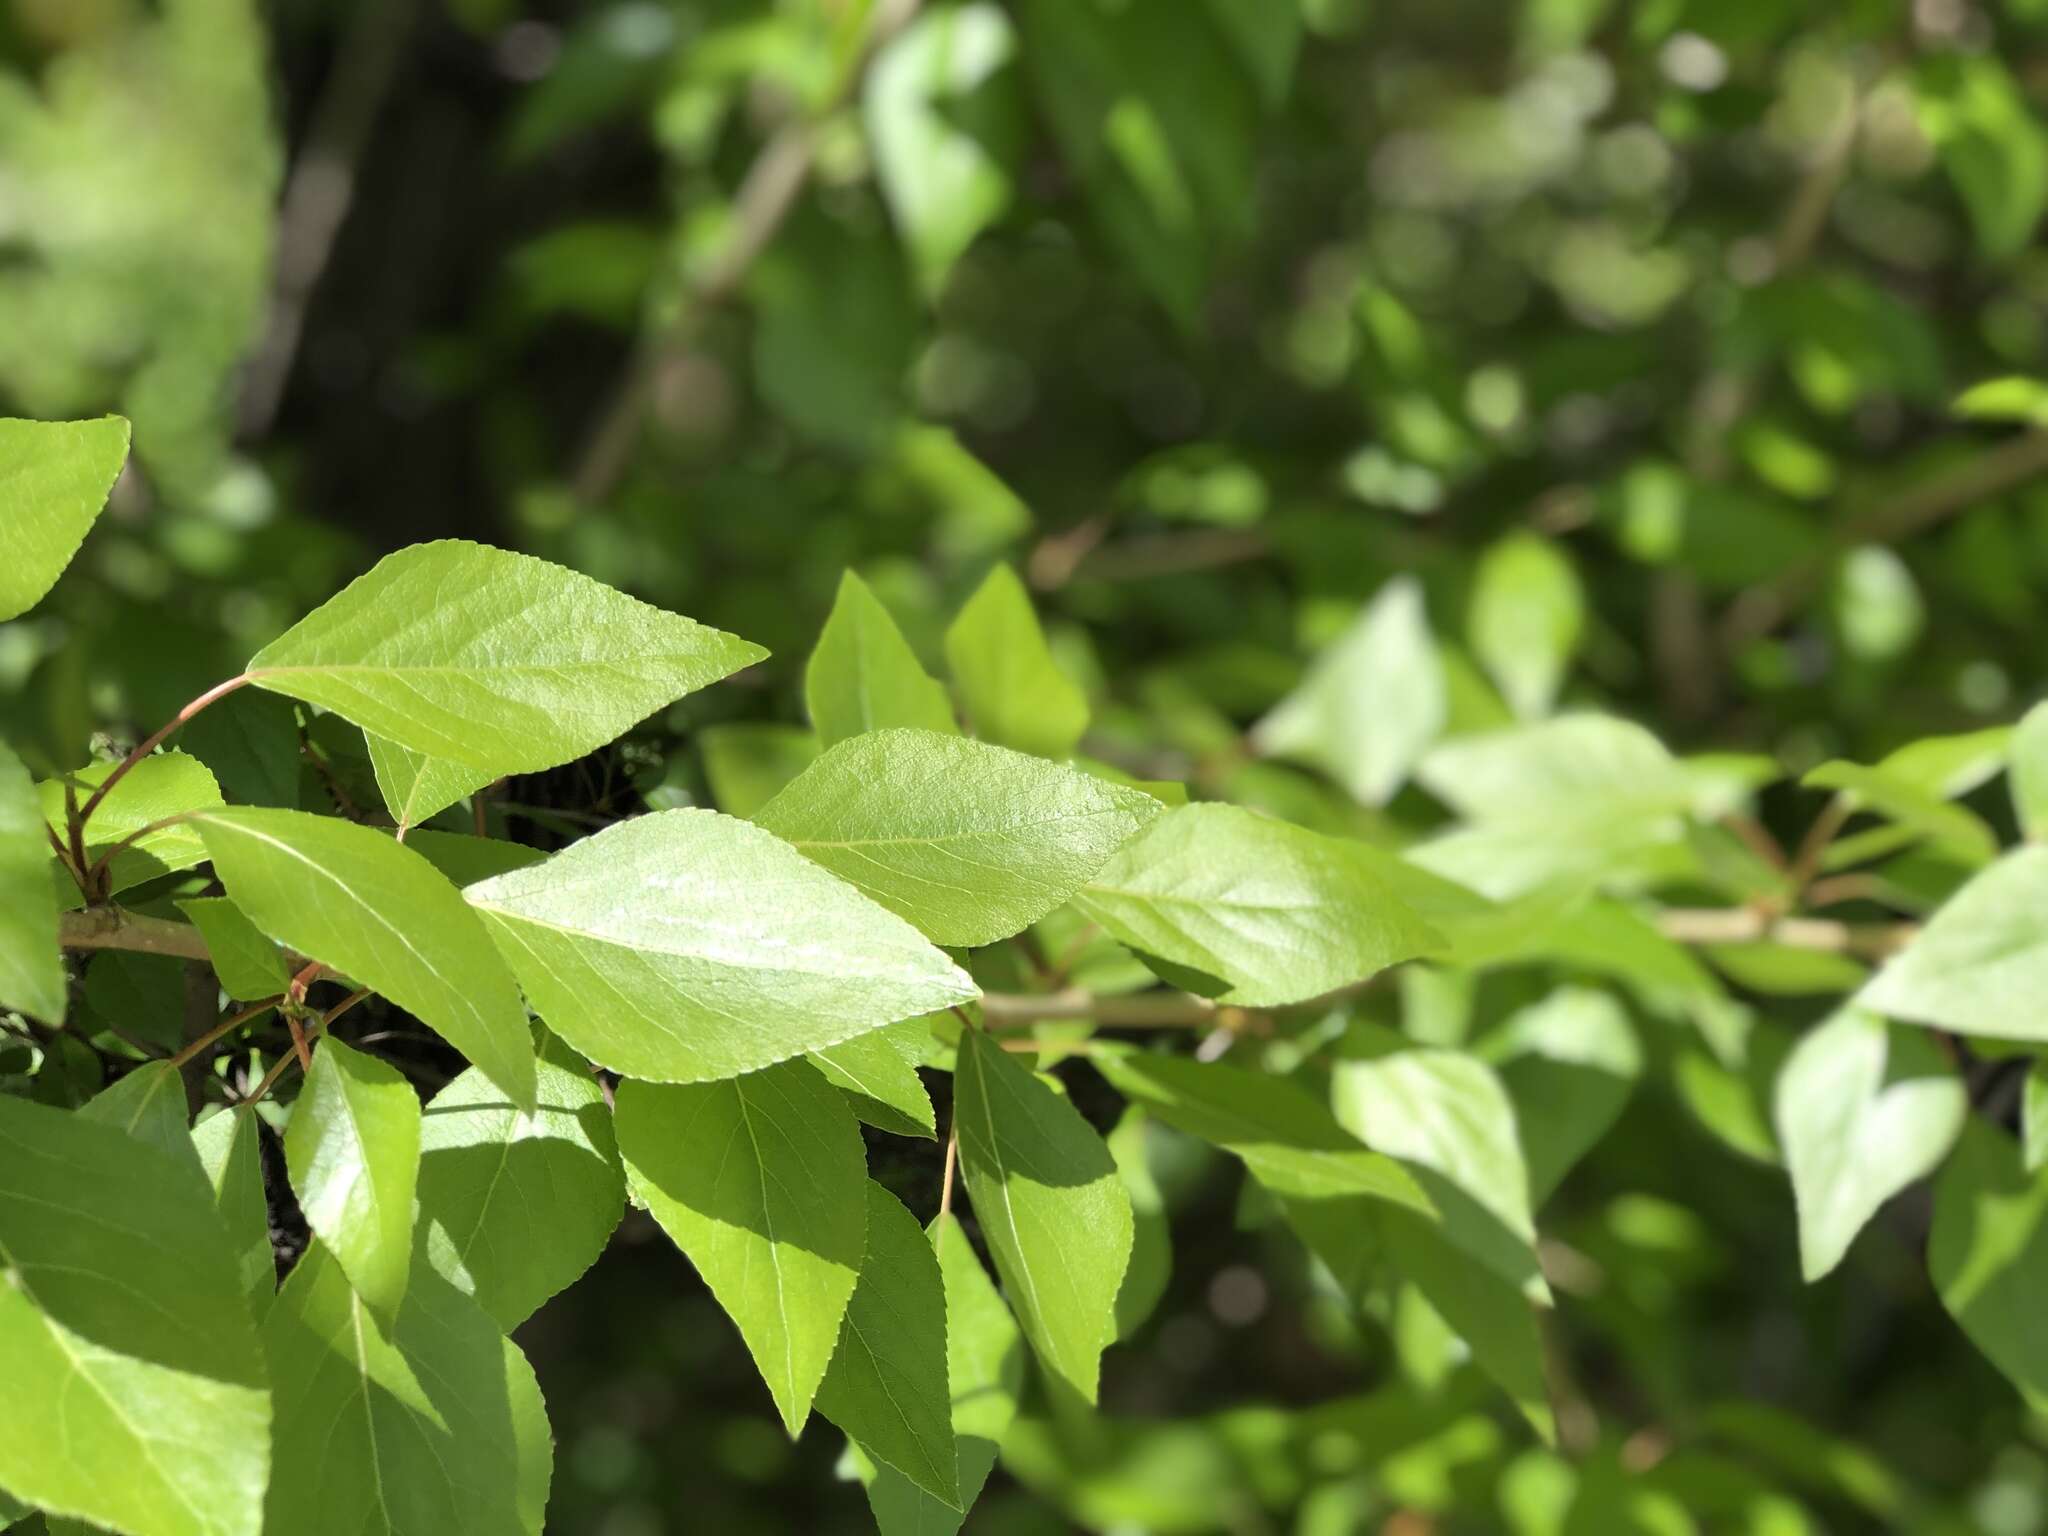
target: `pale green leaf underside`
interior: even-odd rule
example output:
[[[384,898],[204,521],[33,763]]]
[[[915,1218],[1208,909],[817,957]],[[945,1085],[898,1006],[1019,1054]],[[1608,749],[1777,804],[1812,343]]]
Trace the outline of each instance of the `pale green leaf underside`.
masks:
[[[618,1086],[616,1111],[619,1146],[633,1188],[699,1273],[739,1329],[792,1436],[801,1428],[836,1347],[843,1316],[856,1285],[866,1245],[866,1166],[859,1128],[841,1096],[807,1063],[788,1062],[718,1083],[658,1085],[628,1081]]]
[[[938,1259],[918,1223],[895,1197],[870,1179],[867,1185],[867,1232],[860,1277],[844,1314],[837,1346],[816,1398],[818,1409],[878,1461],[895,1468],[924,1491],[951,1505],[959,1501],[959,1478],[947,1375],[947,1321],[944,1288]]]
[[[195,1160],[178,1160],[114,1128],[0,1095],[0,1265],[11,1277],[0,1298],[0,1485],[34,1505],[142,1536],[257,1536],[269,1465],[270,1407],[263,1369],[225,1234]]]
[[[540,771],[598,748],[659,708],[765,657],[762,648],[633,599],[580,573],[528,556],[452,539],[413,546],[389,556],[253,657],[247,673],[257,685],[336,711],[364,729],[412,751],[491,775]]]
[[[941,944],[968,947],[990,944],[1019,932],[1068,899],[1121,845],[1163,809],[1153,797],[1057,764],[978,741],[915,730],[882,730],[855,737],[829,749],[752,818]]]
[[[1202,803],[1168,810],[1114,854],[1074,898],[1077,907],[1121,943],[1224,982],[1226,1001],[1263,1006],[1299,1002],[1363,980],[1385,967],[1430,951],[1442,942],[1380,874],[1381,855],[1361,844],[1328,837],[1233,806]]]
[[[552,1444],[539,1389],[522,1354],[471,1301],[430,1272],[417,1276],[394,1323],[385,1323],[354,1293],[334,1259],[316,1242],[304,1255],[271,1308],[262,1329],[276,1400],[276,1476],[263,1509],[263,1530],[313,1536],[540,1536],[552,1470]]]
[[[956,1073],[956,1113],[962,1178],[1020,1326],[1046,1368],[1090,1402],[1095,1400],[1100,1354],[1116,1336],[1114,1305],[1134,1242],[1131,1204],[1106,1146],[1073,1106],[977,1029],[963,1031]]]
[[[631,1076],[657,1081],[703,1081],[728,1077],[852,1038],[881,1025],[941,1009],[979,995],[970,978],[912,928],[760,827],[712,812],[686,808],[642,816],[611,826],[540,863],[469,887],[464,894],[489,925],[534,1007],[556,1033],[590,1059]]]
[[[376,830],[332,818],[291,811],[247,808],[212,813],[197,819],[211,858],[229,895],[256,927],[277,941],[377,990],[436,1030],[522,1105],[534,1104],[534,1064],[529,1024],[517,988],[476,915],[453,887],[424,857]]]
[[[2048,1040],[2048,1013],[2040,1004],[2048,994],[2048,847],[2031,846],[2009,853],[1980,872],[1942,905],[1903,951],[1892,957],[1854,999],[1863,1007],[1911,1022],[2006,1039]]]
[[[412,1086],[393,1067],[332,1037],[320,1040],[285,1137],[285,1153],[294,1192],[312,1232],[336,1258],[358,1296],[387,1320],[396,1315],[410,1278],[414,1201],[420,1166],[421,1110]]]
[[[583,1273],[602,1251],[623,1211],[624,1189],[611,1120],[600,1085],[557,1041],[544,1045],[538,1068],[539,1110],[527,1115],[475,1069],[462,1073],[427,1104],[422,1125],[417,1239],[426,1262],[459,1289],[471,1295],[507,1333]]]
[[[54,422],[0,419],[0,529],[5,529],[7,558],[0,566],[0,623],[17,617],[42,600],[70,562],[101,511],[127,457],[130,424],[119,416],[86,421]]]

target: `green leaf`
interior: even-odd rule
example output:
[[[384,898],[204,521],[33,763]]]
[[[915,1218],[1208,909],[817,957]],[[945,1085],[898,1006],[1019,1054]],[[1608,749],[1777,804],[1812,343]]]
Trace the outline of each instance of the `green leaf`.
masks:
[[[0,418],[0,526],[7,530],[8,559],[0,572],[0,623],[29,611],[46,595],[72,559],[101,510],[125,462],[130,441],[130,424],[119,416],[110,416],[91,421],[47,422]]]
[[[2032,425],[2048,425],[2048,384],[2038,379],[2019,375],[2008,375],[1985,380],[1964,390],[1951,404],[1951,411],[1956,417],[1967,420],[2014,422]]]
[[[1883,1019],[1854,1007],[1844,1009],[1804,1036],[1780,1071],[1774,1095],[1774,1118],[1798,1209],[1802,1272],[1809,1283],[1825,1277],[1841,1260],[1855,1236],[1889,1198],[1936,1168],[1960,1132],[1968,1111],[1967,1093],[1938,1047],[1923,1034],[1888,1026]]]
[[[1155,1313],[1172,1275],[1172,1249],[1164,1197],[1154,1173],[1148,1150],[1148,1115],[1136,1106],[1129,1106],[1105,1139],[1132,1206],[1134,1225],[1132,1253],[1116,1298],[1117,1340],[1127,1340]]]
[[[1401,1160],[1423,1185],[1461,1249],[1536,1300],[1548,1301],[1548,1291],[1536,1260],[1529,1174],[1521,1148],[1514,1106],[1496,1072],[1472,1054],[1445,1048],[1407,1046],[1392,1035],[1364,1035],[1364,1044],[1378,1054],[1340,1060],[1332,1071],[1332,1104],[1338,1122],[1372,1149]]]
[[[1296,1003],[1360,981],[1391,965],[1429,951],[1441,941],[1400,899],[1383,873],[1386,858],[1364,845],[1321,835],[1229,805],[1199,804],[1166,811],[1117,852],[1075,898],[1075,905],[1122,944],[1224,983],[1226,1001],[1258,1006]]]
[[[1969,214],[1980,251],[1993,262],[2012,258],[2028,246],[2048,204],[2048,133],[2029,107],[2025,91],[1998,57],[1945,52],[1927,59],[1918,81],[1921,129],[1936,147],[1944,169]]]
[[[1854,808],[1871,810],[1887,819],[1924,836],[1972,863],[1986,862],[1996,855],[1998,843],[1988,827],[1972,813],[1941,799],[1902,776],[1885,770],[1834,760],[1810,771],[1801,782],[1810,787],[1832,789],[1846,795]]]
[[[421,1164],[421,1109],[413,1088],[394,1068],[329,1036],[319,1041],[285,1136],[285,1154],[293,1188],[310,1229],[334,1256],[360,1298],[387,1320],[396,1316],[410,1279],[415,1197]]]
[[[140,1064],[93,1097],[77,1113],[112,1127],[176,1158],[197,1158],[189,1132],[189,1118],[184,1081],[178,1069],[165,1060]]]
[[[66,977],[58,940],[58,909],[50,869],[50,846],[34,786],[18,758],[0,742],[0,1007],[17,1009],[53,1026],[63,1023],[67,999]]]
[[[1327,773],[1363,805],[1385,805],[1445,726],[1448,708],[1447,686],[1435,641],[1428,626],[1421,585],[1411,577],[1389,581],[1352,625],[1316,659],[1303,681],[1253,728],[1252,742],[1264,754],[1312,764]]]
[[[0,1485],[29,1504],[140,1536],[257,1536],[270,1459],[270,1406],[263,1367],[224,1232],[196,1166],[92,1120],[0,1095],[0,1268],[9,1276],[0,1297]]]
[[[708,727],[696,733],[705,776],[717,807],[727,814],[748,819],[814,760],[820,749],[816,733],[799,727],[763,722],[735,722]]]
[[[1680,839],[1695,790],[1683,768],[1653,736],[1635,724],[1605,716],[1582,714],[1446,742],[1426,756],[1417,774],[1423,784],[1470,825],[1408,850],[1409,859],[1499,901],[1520,896],[1550,882],[1598,879],[1627,870],[1631,861]]]
[[[878,182],[910,252],[924,292],[935,298],[952,265],[982,230],[1001,216],[1012,196],[1011,154],[1023,136],[1019,102],[1006,90],[1017,45],[1013,29],[1002,9],[985,2],[937,7],[915,20],[877,53],[866,75],[863,106]]]
[[[2024,1167],[2031,1173],[2048,1166],[2048,1061],[2037,1060],[2028,1067],[2023,1090],[2022,1113],[2022,1142]]]
[[[1242,63],[1259,88],[1260,97],[1269,110],[1279,110],[1287,100],[1302,39],[1302,9],[1292,5],[1272,5],[1263,0],[1208,0],[1208,9],[1219,30],[1233,43]]]
[[[185,1044],[185,1013],[188,975],[185,962],[175,957],[116,950],[96,954],[87,968],[83,996],[86,1027],[118,1028],[134,1038],[155,1043],[170,1052]]]
[[[977,1029],[963,1030],[956,1072],[956,1121],[963,1181],[1023,1332],[1047,1369],[1091,1403],[1095,1400],[1100,1354],[1115,1339],[1115,1302],[1134,1242],[1131,1204],[1107,1147],[1069,1102]]]
[[[2023,835],[2031,842],[2048,841],[2048,702],[2034,706],[2022,717],[2010,741],[2010,787],[2016,814]]]
[[[827,747],[870,730],[908,726],[947,734],[959,731],[945,689],[926,673],[887,610],[856,574],[844,571],[835,601],[804,673],[806,702],[820,747]]]
[[[640,602],[580,574],[532,557],[450,539],[411,547],[388,557],[251,658],[247,674],[257,685],[337,712],[375,737],[494,777],[545,770],[602,746],[657,709],[765,657],[762,648]]]
[[[868,1498],[882,1536],[954,1536],[965,1518],[961,1511],[973,1506],[994,1465],[998,1446],[1016,1413],[1024,1374],[1024,1346],[1019,1330],[957,1220],[948,1215],[935,1221],[927,1231],[936,1251],[943,1280],[947,1371],[959,1474],[959,1509],[939,1501],[892,1467],[880,1467],[868,1485]]]
[[[275,940],[381,993],[435,1029],[523,1106],[535,1104],[531,1032],[516,988],[478,919],[451,884],[422,855],[367,827],[300,812],[249,808],[208,813],[197,823],[226,892],[255,926]]]
[[[960,1490],[948,1381],[946,1301],[938,1258],[916,1221],[895,1197],[871,1180],[866,1183],[866,1242],[858,1283],[846,1307],[835,1352],[816,1396],[816,1407],[874,1459],[899,1471],[919,1488],[949,1505],[958,1505]]]
[[[616,1107],[619,1146],[633,1190],[690,1260],[738,1327],[792,1436],[800,1430],[831,1359],[866,1251],[866,1167],[859,1127],[841,1096],[811,1066],[788,1062],[716,1083],[657,1085],[629,1081],[619,1084]]]
[[[196,758],[180,752],[164,752],[140,760],[96,808],[85,830],[85,848],[89,866],[118,844],[137,839],[109,861],[110,891],[117,892],[204,861],[207,856],[197,828],[185,822],[143,831],[164,818],[223,806],[223,797],[211,771]],[[37,786],[43,813],[50,827],[62,837],[67,826],[64,782],[50,779]],[[111,773],[116,764],[102,760],[70,775],[80,806]]]
[[[552,1442],[539,1389],[526,1359],[475,1304],[430,1271],[417,1274],[394,1323],[382,1319],[353,1291],[333,1258],[317,1241],[302,1258],[267,1314],[262,1330],[276,1401],[275,1458],[280,1471],[263,1506],[263,1530],[303,1536],[425,1536],[460,1531],[466,1536],[540,1536],[552,1470]]]
[[[1867,983],[1855,999],[1863,1007],[1911,1022],[2004,1039],[2048,1041],[2048,1020],[2039,1003],[2048,992],[2048,847],[2027,847],[2008,854],[1978,873],[1937,910],[1926,926]]]
[[[978,994],[969,977],[910,927],[761,828],[711,811],[684,809],[645,815],[614,825],[536,865],[472,886],[464,893],[487,922],[533,1005],[553,1030],[588,1058],[626,1074],[656,1081],[702,1081],[726,1077],[847,1040],[872,1028],[969,1000]]]
[[[559,1043],[549,1040],[538,1063],[539,1109],[529,1115],[473,1068],[458,1076],[427,1103],[421,1126],[417,1235],[425,1261],[458,1289],[472,1296],[507,1334],[549,1299],[577,1279],[600,1254],[622,1215],[625,1185],[602,1087]]]
[[[1056,664],[1022,582],[1008,565],[996,565],[960,611],[944,636],[945,657],[974,732],[981,739],[1045,757],[1064,758],[1074,751],[1090,720],[1086,697]]]
[[[228,897],[182,899],[176,904],[202,932],[219,986],[232,998],[246,1002],[283,994],[290,978],[283,954]]]
[[[1090,774],[978,741],[914,730],[882,730],[834,745],[755,816],[755,821],[913,925],[936,943],[966,948],[989,944],[1017,933],[1064,902],[1162,808],[1150,795],[1103,782]]]
[[[808,1061],[845,1094],[856,1115],[865,1123],[896,1134],[934,1138],[937,1126],[930,1099],[917,1070],[930,1029],[922,1019],[913,1019],[874,1030],[834,1046],[808,1053]]]
[[[1478,1054],[1494,1067],[1514,1103],[1516,1124],[1527,1163],[1532,1203],[1539,1208],[1556,1189],[1570,1169],[1598,1143],[1620,1115],[1642,1070],[1642,1050],[1624,1009],[1607,991],[1564,985],[1541,1002],[1516,1012],[1484,1041]]]
[[[1584,595],[1572,564],[1554,543],[1535,534],[1521,530],[1491,545],[1478,564],[1467,622],[1471,648],[1518,716],[1528,720],[1546,715],[1554,705],[1581,640],[1585,622]]]
[[[2048,1411],[2048,1337],[2039,1326],[2040,1299],[2048,1282],[2048,1174],[2025,1170],[2017,1143],[2000,1131],[1972,1117],[1937,1182],[1928,1251],[1928,1269],[1944,1306],[1976,1345],[2020,1391],[2034,1412]]]
[[[1163,1054],[1104,1054],[1090,1058],[1112,1085],[1163,1123],[1233,1154],[1266,1188],[1288,1200],[1312,1201],[1362,1198],[1393,1204],[1433,1217],[1436,1208],[1412,1174],[1397,1160],[1368,1148],[1336,1121],[1329,1109],[1291,1081],[1262,1072]]]
[[[373,733],[366,733],[365,741],[378,789],[392,818],[401,831],[416,826],[496,780],[500,775],[464,764],[427,756]]]
[[[260,1149],[261,1123],[254,1107],[224,1109],[200,1121],[191,1132],[192,1142],[213,1190],[215,1208],[227,1233],[237,1275],[259,1321],[267,1310],[277,1288],[275,1256],[270,1237]]]

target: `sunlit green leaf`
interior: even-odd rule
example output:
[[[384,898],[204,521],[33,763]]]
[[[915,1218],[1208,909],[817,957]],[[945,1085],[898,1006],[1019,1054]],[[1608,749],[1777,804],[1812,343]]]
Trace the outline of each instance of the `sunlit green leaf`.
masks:
[[[131,428],[124,418],[111,416],[92,421],[48,422],[0,418],[0,528],[6,528],[8,559],[0,571],[0,621],[11,620],[35,606],[67,567],[103,507],[127,457]]]
[[[1008,565],[997,565],[969,599],[946,632],[944,646],[948,665],[976,737],[1045,757],[1064,758],[1074,750],[1089,722],[1087,698],[1054,660],[1023,583]]]

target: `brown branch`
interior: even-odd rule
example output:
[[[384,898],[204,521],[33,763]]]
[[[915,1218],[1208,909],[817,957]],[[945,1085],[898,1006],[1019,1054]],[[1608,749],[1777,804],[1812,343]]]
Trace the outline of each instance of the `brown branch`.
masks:
[[[1832,919],[1808,917],[1775,917],[1752,908],[1668,909],[1658,914],[1658,928],[1667,937],[1686,944],[1707,945],[1770,942],[1792,948],[1847,954],[1867,959],[1878,959],[1898,951],[1918,933],[1918,925],[1910,923],[1853,924]]]
[[[200,930],[194,925],[150,917],[113,906],[103,906],[62,914],[60,920],[60,944],[68,950],[122,950],[211,962],[211,956]]]
[[[1103,997],[1082,988],[1068,988],[1045,994],[985,994],[982,1000],[983,1016],[990,1030],[1021,1029],[1040,1022],[1087,1019],[1112,1028],[1232,1028],[1242,1021],[1245,1012],[1191,994],[1160,992],[1121,997]]]

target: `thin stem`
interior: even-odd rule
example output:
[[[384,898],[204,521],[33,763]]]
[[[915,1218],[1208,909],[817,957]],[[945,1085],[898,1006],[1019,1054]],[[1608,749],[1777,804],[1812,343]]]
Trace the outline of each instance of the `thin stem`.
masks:
[[[83,891],[89,896],[90,892],[85,886],[87,865],[83,839],[84,815],[77,799],[76,784],[67,778],[64,785],[67,827],[72,867]]]
[[[224,1019],[216,1026],[191,1042],[171,1058],[169,1064],[175,1068],[184,1066],[233,1030],[252,1021],[264,1013],[278,1006],[283,1000],[281,994],[250,1005]]]
[[[298,1058],[294,1052],[284,1052],[279,1057],[244,1103],[252,1105],[262,1100],[272,1089],[287,1069],[298,1062]]]
[[[1808,917],[1776,917],[1753,908],[1668,909],[1658,914],[1658,927],[1666,936],[1683,943],[1702,945],[1772,942],[1785,947],[1848,954],[1873,960],[1895,952],[1919,932],[1918,925],[1909,923],[1852,924],[1831,919]]]
[[[1044,1021],[1088,1019],[1106,1027],[1121,1028],[1209,1029],[1222,1025],[1230,1027],[1243,1010],[1222,1007],[1207,999],[1183,993],[1150,993],[1127,997],[1102,997],[1083,988],[1067,988],[1048,994],[985,994],[982,1000],[983,1015],[989,1030],[1019,1029]]]
[[[293,1048],[303,1070],[311,1071],[311,1054],[308,1036],[299,1019],[296,1007],[288,1007],[283,1013],[290,1035]]]
[[[1828,803],[1810,826],[1802,839],[1788,874],[1794,893],[1803,892],[1812,882],[1819,869],[1828,847],[1853,813],[1854,805],[1849,795],[1838,793]]]
[[[957,1117],[954,1124],[950,1126],[944,1158],[942,1178],[942,1190],[938,1216],[942,1222],[950,1215],[958,1152]]]
[[[84,868],[82,829],[93,813],[117,784],[136,764],[149,755],[181,726],[214,702],[253,681],[246,673],[216,685],[183,706],[174,718],[140,743],[121,761],[80,808],[72,821],[75,854],[80,867]]]
[[[198,813],[191,811],[185,811],[161,818],[149,823],[102,851],[86,873],[84,884],[89,894],[102,884],[112,859],[153,833],[186,820]]]

